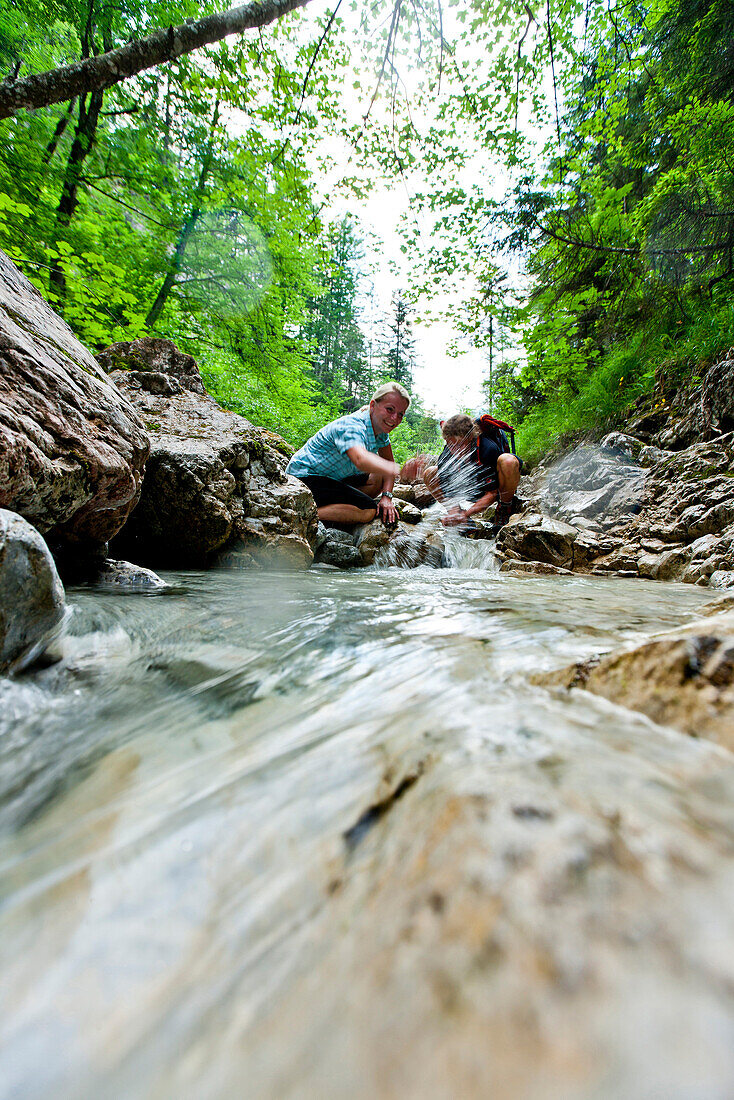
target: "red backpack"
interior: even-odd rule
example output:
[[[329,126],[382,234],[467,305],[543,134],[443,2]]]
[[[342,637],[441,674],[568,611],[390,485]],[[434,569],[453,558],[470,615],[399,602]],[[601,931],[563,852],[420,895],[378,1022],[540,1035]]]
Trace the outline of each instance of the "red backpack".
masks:
[[[477,424],[481,430],[482,435],[485,435],[496,440],[498,435],[506,451],[511,450],[512,454],[515,454],[515,429],[511,425],[488,414],[484,414],[476,419]],[[479,452],[479,438],[477,441],[477,448]]]

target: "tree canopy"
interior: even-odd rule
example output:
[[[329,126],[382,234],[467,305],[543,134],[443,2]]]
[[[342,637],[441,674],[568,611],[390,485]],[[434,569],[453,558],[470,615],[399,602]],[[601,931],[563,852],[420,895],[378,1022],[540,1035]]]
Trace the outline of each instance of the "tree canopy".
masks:
[[[450,312],[459,339],[470,340],[488,355],[488,400],[499,413],[521,423],[526,447],[539,452],[557,434],[611,421],[662,377],[692,376],[734,342],[732,295],[734,232],[732,7],[726,0],[619,0],[613,5],[578,0],[535,6],[520,0],[460,0],[409,5],[399,0],[319,16],[293,11],[306,0],[273,0],[220,12],[183,0],[0,0],[0,115],[5,114],[0,161],[1,243],[92,347],[152,331],[169,335],[195,354],[221,400],[298,441],[325,418],[358,406],[387,374],[401,381],[420,377],[410,329],[417,316],[430,319],[433,296],[456,293]],[[402,232],[411,275],[401,296],[370,317],[367,269],[358,218],[343,216],[373,186],[391,181],[412,199]],[[330,194],[319,198],[320,175],[334,147],[349,158]]]

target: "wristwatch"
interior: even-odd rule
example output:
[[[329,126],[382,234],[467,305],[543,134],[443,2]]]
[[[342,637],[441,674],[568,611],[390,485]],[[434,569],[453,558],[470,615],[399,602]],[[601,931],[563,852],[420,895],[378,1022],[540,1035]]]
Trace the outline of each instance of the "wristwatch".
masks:
[[[393,499],[393,493],[388,491],[383,491],[381,494],[381,498],[387,498],[391,500]]]

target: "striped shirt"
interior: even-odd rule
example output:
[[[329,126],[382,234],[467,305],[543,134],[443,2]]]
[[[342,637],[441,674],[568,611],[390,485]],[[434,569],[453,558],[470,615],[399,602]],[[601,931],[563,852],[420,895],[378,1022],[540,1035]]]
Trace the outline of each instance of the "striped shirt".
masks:
[[[322,476],[340,480],[358,475],[360,471],[347,456],[346,451],[354,446],[360,446],[375,454],[389,443],[388,435],[384,433],[375,434],[372,424],[369,409],[343,416],[323,427],[296,452],[288,464],[286,472],[296,477],[307,476]]]

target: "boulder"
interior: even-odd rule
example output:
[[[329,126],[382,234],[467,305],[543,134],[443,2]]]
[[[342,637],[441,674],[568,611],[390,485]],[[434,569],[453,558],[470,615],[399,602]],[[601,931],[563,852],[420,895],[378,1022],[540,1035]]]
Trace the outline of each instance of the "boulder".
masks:
[[[656,722],[674,727],[695,737],[707,737],[734,751],[734,611],[729,610],[655,637],[640,644],[603,656],[597,660],[578,663],[556,672],[539,674],[531,677],[533,683],[568,688],[583,688],[629,709],[642,712]]]
[[[170,339],[146,337],[130,342],[115,343],[96,355],[97,361],[106,373],[121,369],[128,371],[131,379],[135,379],[143,390],[148,392],[171,395],[186,389],[202,395],[206,392],[195,358],[181,351]]]
[[[734,570],[728,569],[717,570],[712,573],[709,579],[710,587],[721,589],[734,588]]]
[[[405,500],[396,499],[395,502],[399,517],[403,522],[413,525],[417,524],[421,521],[422,515],[421,509]]]
[[[32,523],[61,561],[101,555],[106,542],[119,531],[137,501],[144,463],[150,449],[145,427],[129,400],[118,392],[91,355],[4,253],[0,255],[0,506],[18,513]]]
[[[106,559],[94,579],[97,585],[106,588],[113,588],[134,591],[149,591],[165,589],[170,586],[155,573],[149,569],[124,561],[112,559]]]
[[[552,565],[546,562],[536,561],[524,561],[506,560],[500,567],[500,572],[516,575],[530,574],[535,575],[547,575],[570,576],[574,575],[572,570],[571,570]]]
[[[65,601],[64,590],[50,552],[37,530],[18,514],[0,508],[0,672],[18,671],[34,661],[58,632],[65,618]]]
[[[603,447],[582,446],[577,448],[553,466],[547,473],[541,498],[544,509],[562,518],[571,520],[576,517],[594,518],[606,516],[616,520],[620,515],[638,512],[644,497],[647,472],[620,450],[611,451]]]
[[[617,431],[610,433],[601,440],[600,444],[601,448],[623,455],[633,460],[637,460],[642,450],[644,445],[641,440],[632,435]]]
[[[325,528],[325,539],[320,543],[316,557],[317,563],[335,566],[339,568],[350,568],[364,564],[361,551],[355,544],[355,536],[353,532],[334,528]],[[371,527],[372,524],[364,526]],[[380,526],[384,528],[380,522]]]
[[[401,500],[411,504],[421,509],[427,508],[435,503],[435,499],[421,478],[411,482],[405,482],[401,481],[394,486],[392,491],[396,502]]]
[[[317,517],[312,495],[302,482],[285,474],[286,456],[269,444],[274,436],[261,432],[240,416],[222,409],[204,391],[194,360],[181,354],[169,341],[138,341],[128,345],[115,345],[102,356],[114,368],[109,376],[134,405],[150,434],[151,448],[139,505],[111,549],[116,555],[156,567],[198,568],[218,564],[227,566],[256,561],[266,565],[304,568],[311,564],[317,532]],[[175,373],[168,376],[163,370],[145,371],[140,359],[148,349],[154,366],[161,368],[170,362]],[[119,368],[125,356],[134,355],[132,370]],[[145,381],[154,373],[164,381],[152,388]]]
[[[512,517],[508,523],[500,530],[497,539],[497,548],[502,551],[512,551],[519,559],[536,562],[545,562],[552,565],[573,569],[574,555],[574,543],[579,533],[577,528],[552,517],[536,513],[524,513]]]
[[[354,543],[358,549],[361,557],[361,564],[366,566],[372,564],[378,551],[387,546],[390,541],[391,533],[380,519],[375,519],[371,523],[362,525],[355,530]]]

